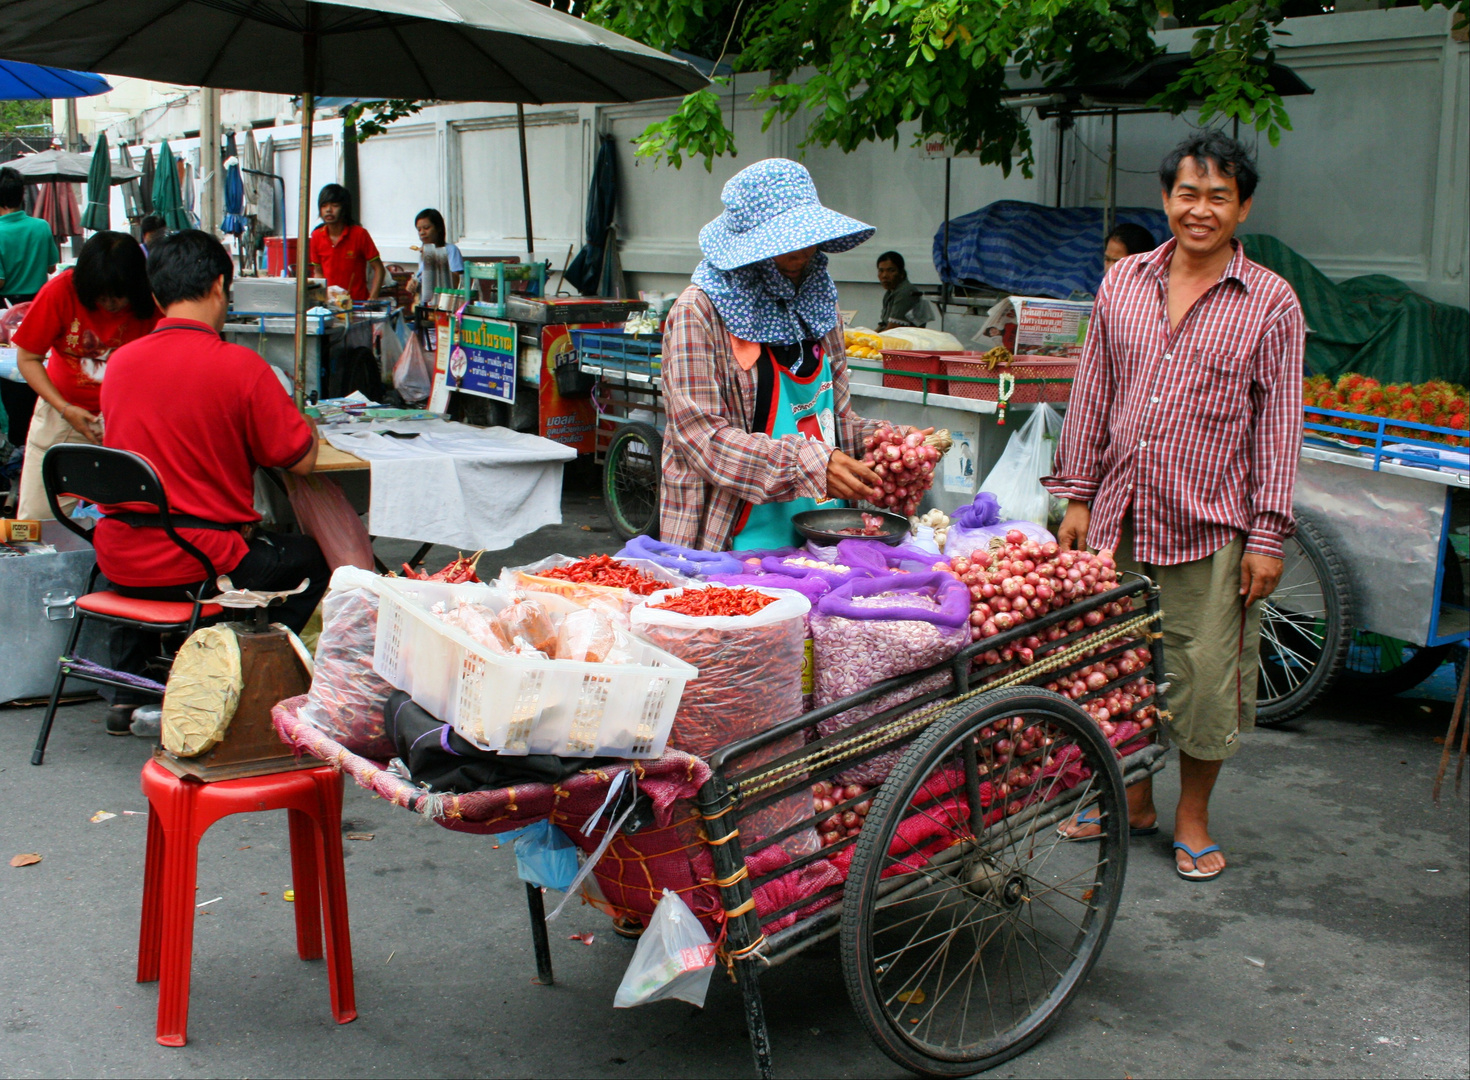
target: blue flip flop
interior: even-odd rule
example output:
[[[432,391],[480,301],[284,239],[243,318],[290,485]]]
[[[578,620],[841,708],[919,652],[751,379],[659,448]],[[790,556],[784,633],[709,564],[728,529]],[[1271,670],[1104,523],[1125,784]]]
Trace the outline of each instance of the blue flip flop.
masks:
[[[1058,835],[1064,840],[1071,842],[1095,842],[1100,839],[1101,833],[1082,837],[1075,837],[1067,834],[1063,825],[1058,827]],[[1097,816],[1088,816],[1091,811],[1085,810],[1073,819],[1076,825],[1084,826],[1095,824],[1101,825],[1101,818]],[[1156,835],[1160,829],[1155,825],[1147,827],[1130,827],[1130,835],[1135,838]]]
[[[1172,849],[1184,851],[1195,862],[1195,868],[1188,871],[1179,868],[1176,859],[1176,871],[1182,879],[1199,882],[1212,880],[1223,873],[1223,868],[1212,873],[1205,872],[1198,870],[1198,860],[1207,854],[1221,851],[1220,845],[1216,844],[1209,845],[1197,852],[1191,849],[1185,844],[1175,841]]]

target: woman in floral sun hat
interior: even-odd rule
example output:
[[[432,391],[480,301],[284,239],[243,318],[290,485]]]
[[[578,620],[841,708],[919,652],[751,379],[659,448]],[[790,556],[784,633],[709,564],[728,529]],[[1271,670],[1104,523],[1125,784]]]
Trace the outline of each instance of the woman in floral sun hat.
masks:
[[[882,481],[860,459],[863,439],[879,425],[852,412],[835,284],[827,270],[828,254],[850,250],[873,236],[873,227],[822,206],[808,170],[794,161],[774,157],[755,163],[731,177],[721,193],[725,211],[701,230],[699,240],[704,258],[668,316],[664,340],[662,374],[668,422],[664,437],[660,516],[663,541],[708,550],[770,549],[800,542],[790,520],[801,511],[869,498]]]

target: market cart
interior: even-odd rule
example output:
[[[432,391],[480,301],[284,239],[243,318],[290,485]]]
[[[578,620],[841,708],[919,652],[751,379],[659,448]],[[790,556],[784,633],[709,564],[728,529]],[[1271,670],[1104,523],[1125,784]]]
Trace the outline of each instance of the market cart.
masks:
[[[1470,470],[1443,455],[1457,444],[1434,439],[1464,439],[1463,431],[1314,407],[1308,408],[1295,499],[1298,532],[1287,544],[1282,582],[1263,609],[1258,721],[1270,724],[1296,717],[1340,679],[1375,693],[1398,693],[1417,685],[1449,657],[1462,662],[1470,634],[1465,568],[1470,528]]]
[[[624,541],[640,535],[657,536],[663,431],[666,419],[662,391],[662,334],[630,335],[614,330],[573,331],[578,369],[567,373],[585,378],[597,411],[596,458],[603,469],[603,501],[616,532]]]
[[[556,785],[534,784],[457,795],[428,792],[375,762],[351,753],[297,714],[306,698],[291,698],[275,707],[276,728],[291,745],[331,762],[377,794],[455,830],[493,834],[548,817],[588,854],[598,850],[596,906],[646,922],[665,887],[676,891],[711,932],[722,964],[739,984],[757,1069],[770,1077],[773,1055],[759,989],[760,975],[818,941],[840,935],[845,981],[853,1007],[880,1048],[897,1063],[926,1076],[961,1076],[998,1064],[1037,1042],[1058,1019],[1103,949],[1124,886],[1129,834],[1125,787],[1162,767],[1163,659],[1157,591],[1148,579],[1125,573],[1115,588],[974,644],[939,665],[887,680],[698,758],[672,750],[659,759],[588,769]],[[815,826],[812,786],[885,754],[897,757],[855,834],[793,858],[782,844]],[[1150,648],[1145,668],[1157,690],[1108,739],[1082,706],[1140,676],[1136,669],[1074,700],[1041,687],[1085,666],[1115,659],[1131,648]],[[587,830],[620,772],[634,775],[639,795],[611,840],[606,822]],[[1069,629],[1022,667],[983,664],[985,650],[1004,648],[1055,626]],[[539,980],[549,985],[553,972],[541,890],[527,886]],[[806,741],[819,721],[868,703],[890,701],[903,699],[836,733]],[[1065,842],[1056,826],[1086,808],[1100,820],[1101,836],[1093,843]],[[763,811],[793,798],[809,807],[799,820],[766,834],[759,825]],[[819,816],[852,810],[852,798]]]

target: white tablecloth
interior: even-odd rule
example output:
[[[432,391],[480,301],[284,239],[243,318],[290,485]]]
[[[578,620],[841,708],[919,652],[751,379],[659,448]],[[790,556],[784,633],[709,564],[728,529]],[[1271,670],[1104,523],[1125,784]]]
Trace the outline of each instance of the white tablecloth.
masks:
[[[498,550],[511,546],[518,538],[548,524],[559,524],[563,464],[577,455],[573,449],[542,438],[501,427],[481,428],[445,421],[353,425],[340,431],[324,429],[325,438],[334,447],[368,461],[372,472],[368,530],[377,535],[444,544],[466,550]],[[413,434],[413,438],[397,438],[387,432]]]

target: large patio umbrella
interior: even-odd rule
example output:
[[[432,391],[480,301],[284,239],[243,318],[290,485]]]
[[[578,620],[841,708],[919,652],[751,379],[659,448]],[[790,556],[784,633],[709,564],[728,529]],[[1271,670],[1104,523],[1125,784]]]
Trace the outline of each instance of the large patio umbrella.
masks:
[[[183,207],[183,202],[175,159],[168,142],[164,141],[161,146],[155,170],[152,194],[153,212],[161,216],[169,230],[189,229],[189,222]]]
[[[298,402],[304,396],[306,267],[310,217],[310,150],[315,97],[321,95],[451,101],[497,101],[531,104],[558,102],[627,102],[684,95],[708,84],[691,65],[566,14],[527,0],[275,0],[247,3],[224,0],[0,0],[0,57],[58,63],[167,82],[265,92],[302,94],[301,178],[299,187],[296,388]],[[160,48],[158,42],[188,42],[188,48]]]
[[[69,238],[81,234],[81,224],[72,183],[68,181],[42,183],[38,187],[34,216],[47,222],[59,245],[64,244]]]
[[[48,150],[32,154],[27,154],[5,162],[0,162],[0,167],[14,168],[26,184],[58,183],[81,183],[89,180],[94,159],[87,155],[61,150]],[[133,170],[114,165],[111,169],[111,183],[118,184],[137,178],[139,174]]]
[[[154,211],[152,193],[155,181],[156,169],[156,162],[153,147],[146,147],[140,171],[141,173],[139,186],[141,207],[144,215],[151,215]]]
[[[81,219],[83,227],[96,231],[110,230],[110,189],[113,164],[109,156],[106,132],[98,132],[87,182],[86,203]]]
[[[87,97],[109,92],[113,87],[100,75],[34,64],[0,60],[0,100],[39,100]]]
[[[126,217],[131,221],[137,221],[143,215],[140,187],[136,179],[127,180],[121,185]],[[131,154],[125,143],[120,143],[117,152],[117,168],[133,171],[132,166]]]
[[[244,186],[235,135],[232,131],[228,138],[225,155],[223,193],[224,215],[220,225],[221,231],[238,236],[244,233],[249,224],[244,216]]]

